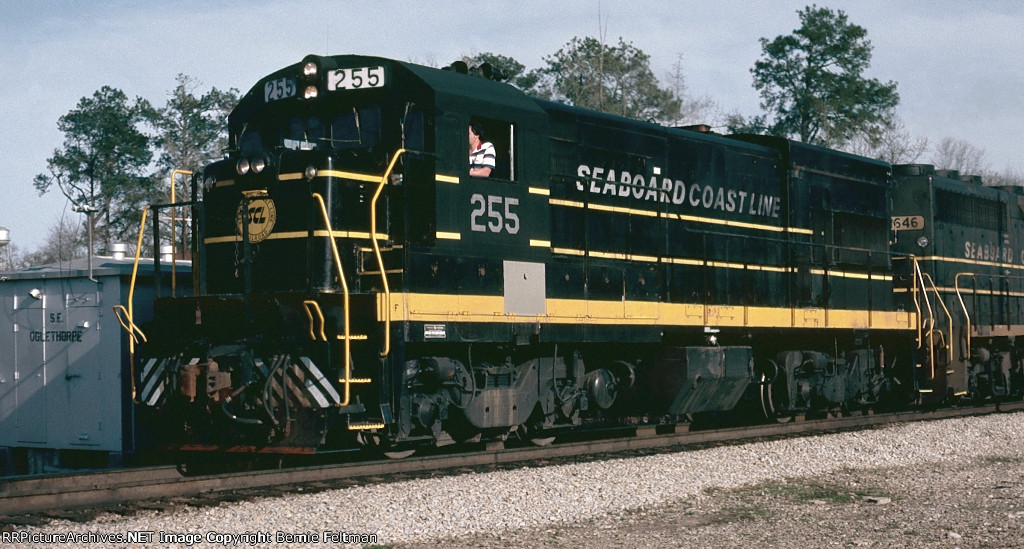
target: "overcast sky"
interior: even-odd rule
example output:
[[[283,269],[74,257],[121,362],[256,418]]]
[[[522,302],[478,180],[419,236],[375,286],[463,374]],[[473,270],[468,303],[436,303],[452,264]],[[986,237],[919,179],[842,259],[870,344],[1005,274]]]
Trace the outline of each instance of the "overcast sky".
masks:
[[[46,161],[63,142],[56,120],[106,84],[162,107],[180,72],[201,81],[201,93],[211,88],[248,90],[261,76],[298,61],[306,54],[358,53],[440,65],[484,50],[509,56],[534,69],[575,36],[597,36],[603,27],[606,40],[615,44],[621,36],[649,55],[656,76],[664,80],[680,54],[690,94],[711,97],[723,111],[757,115],[759,102],[749,71],[760,54],[759,39],[790,33],[800,25],[796,12],[812,2],[787,0],[593,1],[514,1],[460,2],[284,0],[162,1],[0,0],[0,225],[10,229],[12,241],[24,251],[34,250],[61,216],[75,216],[57,189],[40,198],[31,184],[35,175],[46,172]],[[946,136],[961,138],[985,151],[990,170],[1024,173],[1021,138],[1024,125],[1024,1],[981,1],[817,0],[818,5],[846,11],[851,22],[867,29],[874,55],[868,76],[897,83],[901,101],[898,112],[912,134],[935,142]]]

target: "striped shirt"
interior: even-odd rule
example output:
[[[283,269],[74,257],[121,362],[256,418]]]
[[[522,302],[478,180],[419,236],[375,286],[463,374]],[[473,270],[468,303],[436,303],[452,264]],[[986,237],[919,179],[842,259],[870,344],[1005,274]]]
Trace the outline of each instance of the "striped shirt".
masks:
[[[483,142],[478,149],[472,152],[469,156],[470,169],[479,168],[495,168],[495,161],[496,155],[494,147],[491,142]]]

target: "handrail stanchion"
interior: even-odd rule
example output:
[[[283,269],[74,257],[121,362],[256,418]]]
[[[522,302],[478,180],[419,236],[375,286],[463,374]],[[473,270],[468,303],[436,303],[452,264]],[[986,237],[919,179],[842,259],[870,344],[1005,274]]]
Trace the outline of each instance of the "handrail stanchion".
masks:
[[[146,341],[146,337],[133,321],[133,302],[142,245],[146,220],[150,205],[143,209],[130,282],[127,307],[119,305],[114,307],[115,315],[122,326],[129,334],[129,357],[132,400],[137,403],[134,361],[136,338],[135,331]],[[126,320],[122,321],[119,308],[123,310]]]
[[[958,300],[966,322],[965,331],[966,354],[962,356],[966,358],[970,358],[971,348],[971,319],[965,303],[963,299],[959,281],[961,276],[967,276],[974,277],[974,273],[966,272],[960,272],[955,275],[954,282],[954,286]]]
[[[391,298],[389,285],[377,237],[376,224],[376,208],[377,202],[399,158],[405,153],[407,149],[398,149],[395,154],[380,181],[370,203],[370,218],[371,222],[370,233],[371,242],[382,278],[385,305],[384,310],[385,331],[384,336],[384,348],[379,355],[383,358],[390,353],[390,336]]]
[[[176,244],[175,240],[176,206],[172,206],[170,217],[170,226],[171,260],[172,270],[171,274],[172,290],[172,297],[176,297],[176,254],[175,250]],[[170,179],[170,201],[172,205],[176,204],[175,195],[175,176],[179,174],[192,176],[193,172],[188,170],[175,169],[171,172]]]
[[[344,385],[344,398],[339,407],[347,406],[350,400],[351,368],[351,354],[349,289],[344,273],[339,252],[323,197],[318,193],[311,194],[318,203],[326,229],[338,275],[343,292],[344,324],[344,378],[338,381]]]

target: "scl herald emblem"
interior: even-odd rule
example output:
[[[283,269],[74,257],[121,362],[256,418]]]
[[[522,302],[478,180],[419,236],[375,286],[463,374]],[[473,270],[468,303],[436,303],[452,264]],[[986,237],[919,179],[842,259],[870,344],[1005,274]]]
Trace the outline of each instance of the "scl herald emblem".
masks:
[[[236,223],[239,235],[243,234],[242,226],[243,218],[243,212],[248,225],[248,235],[250,243],[257,243],[267,238],[273,230],[276,220],[276,208],[273,200],[267,197],[265,193],[261,193],[248,199],[248,211],[244,212],[246,201],[242,201],[239,206]]]

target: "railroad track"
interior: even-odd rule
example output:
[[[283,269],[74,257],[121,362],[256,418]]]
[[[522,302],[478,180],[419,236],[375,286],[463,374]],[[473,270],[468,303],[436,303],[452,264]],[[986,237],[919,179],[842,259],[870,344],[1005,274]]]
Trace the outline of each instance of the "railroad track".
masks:
[[[654,427],[639,427],[630,436],[562,443],[544,447],[505,448],[493,443],[478,451],[418,457],[401,460],[383,460],[187,477],[181,475],[175,467],[167,466],[0,480],[0,515],[8,516],[176,497],[184,497],[287,485],[319,483],[364,477],[373,477],[472,467],[493,466],[570,457],[710,443],[741,441],[760,438],[809,434],[870,427],[894,423],[963,417],[1024,410],[1024,401],[975,407],[864,415],[702,431],[690,431],[682,424],[681,432],[657,433]]]

